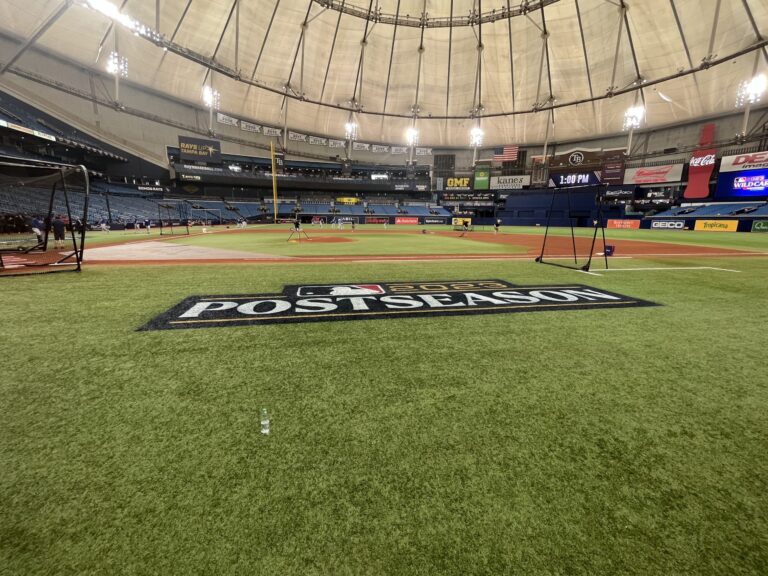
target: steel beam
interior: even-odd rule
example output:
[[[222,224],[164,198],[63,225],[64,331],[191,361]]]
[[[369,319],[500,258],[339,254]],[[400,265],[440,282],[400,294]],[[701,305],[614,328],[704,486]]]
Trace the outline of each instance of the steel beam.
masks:
[[[507,19],[508,29],[508,36],[509,58],[510,65],[511,87],[512,110],[514,113],[515,107],[515,86],[514,69],[513,46],[512,34],[511,25],[511,18]],[[510,11],[510,0],[507,0],[507,10]]]
[[[386,24],[414,27],[419,28],[423,27],[430,28],[466,26],[472,26],[479,23],[490,23],[518,16],[526,16],[530,13],[560,1],[561,0],[529,0],[525,2],[521,2],[520,6],[512,9],[493,10],[485,13],[479,11],[477,17],[471,14],[466,16],[437,17],[427,18],[422,24],[422,19],[409,16],[400,16],[399,10],[395,15],[389,14],[382,14],[377,12],[373,17],[358,5],[341,3],[333,0],[313,0],[324,8],[335,10],[348,15],[362,19],[372,20]]]
[[[332,60],[340,24],[340,22],[343,12],[339,10],[339,13],[336,24],[333,38],[327,64],[323,83],[319,100],[323,101],[324,91],[326,86],[330,67]],[[343,4],[345,0],[342,0]]]
[[[618,58],[620,52],[622,35],[624,24],[624,15],[626,11],[626,7],[622,0],[619,10],[620,14],[619,19],[619,31],[618,31],[613,63],[611,80],[609,89],[609,93],[613,93],[616,87],[615,84],[615,79],[617,70]]]
[[[252,82],[254,78],[268,39],[270,31],[274,21],[277,10],[280,4],[280,0],[276,0],[275,6],[274,8],[260,49],[250,78]]]
[[[107,39],[114,26],[114,22],[110,21],[110,22],[99,44],[96,57],[94,62],[98,63],[103,46]],[[121,13],[124,8],[128,1],[129,0],[123,0],[119,9]]]
[[[589,59],[585,39],[580,9],[579,0],[575,0],[575,7],[580,34],[581,44],[584,57],[585,69],[587,78],[590,97],[594,97],[593,85],[591,77],[591,73],[589,63]],[[594,102],[592,102],[592,108],[595,125],[595,130],[599,129],[598,123],[599,119]]]
[[[763,37],[760,33],[751,10],[748,0],[742,0],[742,4],[744,8],[750,22],[752,28],[758,41],[762,41]],[[763,56],[768,64],[768,49],[763,48],[762,52]]]
[[[233,15],[236,8],[239,0],[234,0],[232,6],[229,11],[227,19],[220,35],[211,59],[213,61],[215,61],[219,50],[223,40],[225,34]],[[203,86],[207,80],[210,70],[209,68],[206,72],[203,82]]]
[[[704,62],[707,62],[713,58],[714,44],[716,36],[721,5],[721,0],[716,0],[716,2],[713,20],[710,37],[707,55],[704,60]]]
[[[452,24],[449,28],[449,45],[447,61],[446,87],[445,112],[446,116],[448,114],[450,98],[451,63],[452,59],[452,47],[453,27]],[[450,18],[452,21],[454,8],[454,0],[450,0]]]
[[[0,75],[4,74],[39,38],[59,20],[72,4],[72,0],[64,0],[55,11],[48,16],[25,42],[18,49],[15,54],[0,67]]]
[[[352,92],[353,98],[357,100],[358,105],[360,104],[360,100],[358,96],[358,85],[362,93],[362,77],[364,65],[365,48],[367,43],[367,38],[370,19],[366,17],[366,23],[364,28],[363,35],[361,42],[361,47],[357,70],[355,77],[355,84]],[[373,0],[369,0],[369,5],[368,10],[369,16],[373,6]]]

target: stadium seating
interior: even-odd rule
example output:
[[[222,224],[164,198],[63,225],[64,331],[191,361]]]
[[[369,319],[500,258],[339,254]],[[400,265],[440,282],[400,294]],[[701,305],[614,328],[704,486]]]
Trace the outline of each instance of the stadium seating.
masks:
[[[679,217],[683,216],[692,218],[707,217],[753,217],[766,208],[768,204],[761,202],[753,203],[716,203],[675,207],[660,213],[654,215],[653,218]],[[749,207],[757,208],[757,211],[745,212],[740,212]]]

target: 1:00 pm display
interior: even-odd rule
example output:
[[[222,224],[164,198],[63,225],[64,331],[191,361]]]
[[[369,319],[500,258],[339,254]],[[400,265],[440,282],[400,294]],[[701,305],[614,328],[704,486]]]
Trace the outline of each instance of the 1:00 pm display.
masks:
[[[565,174],[559,175],[559,180],[558,185],[588,184],[590,184],[590,174],[580,174]]]

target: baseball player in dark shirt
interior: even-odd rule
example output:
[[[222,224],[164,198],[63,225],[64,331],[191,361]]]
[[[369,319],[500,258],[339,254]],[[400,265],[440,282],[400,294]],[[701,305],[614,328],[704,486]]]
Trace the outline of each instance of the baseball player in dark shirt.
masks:
[[[54,247],[58,249],[59,248],[64,248],[64,242],[65,238],[66,226],[63,220],[57,215],[52,222],[52,226],[54,234]]]

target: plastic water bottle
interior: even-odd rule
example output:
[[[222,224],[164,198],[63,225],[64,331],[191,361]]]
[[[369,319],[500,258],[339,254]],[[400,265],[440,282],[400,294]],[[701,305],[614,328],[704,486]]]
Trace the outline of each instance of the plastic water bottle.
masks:
[[[263,407],[260,412],[260,417],[261,433],[266,435],[270,435],[270,421],[267,409]]]

